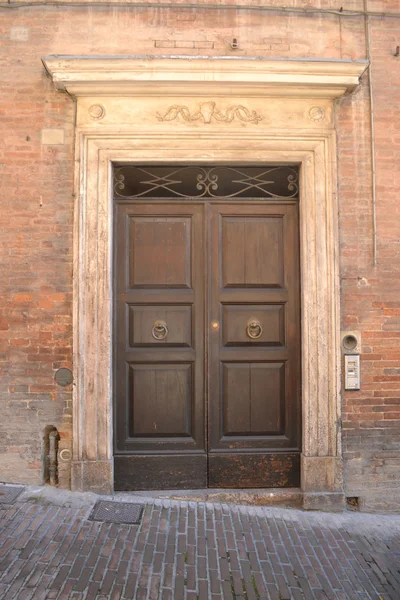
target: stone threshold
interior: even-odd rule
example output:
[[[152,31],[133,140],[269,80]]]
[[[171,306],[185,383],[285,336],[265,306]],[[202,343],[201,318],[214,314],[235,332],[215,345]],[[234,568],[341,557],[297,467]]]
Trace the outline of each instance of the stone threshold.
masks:
[[[132,497],[147,499],[172,500],[179,501],[220,503],[259,506],[268,506],[286,508],[303,508],[303,493],[299,488],[281,489],[272,488],[264,489],[218,489],[206,488],[208,489],[186,490],[155,490],[145,491],[115,492],[114,497],[120,499]]]
[[[99,500],[107,500],[121,502],[129,502],[150,503],[166,501],[187,502],[198,502],[202,503],[284,508],[310,511],[335,512],[343,512],[346,508],[345,498],[343,492],[323,492],[305,493],[300,488],[268,489],[214,489],[178,490],[115,491],[109,494],[99,494],[92,492],[80,492],[44,485],[33,486],[27,484],[17,499],[17,503],[25,501],[42,504],[51,504],[70,507],[87,507],[91,509],[93,504]]]

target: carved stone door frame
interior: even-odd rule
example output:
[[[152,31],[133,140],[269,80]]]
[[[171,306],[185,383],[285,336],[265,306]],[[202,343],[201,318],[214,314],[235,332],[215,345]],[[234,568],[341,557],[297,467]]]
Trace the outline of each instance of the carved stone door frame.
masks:
[[[113,486],[112,414],[112,202],[112,166],[114,162],[167,163],[300,164],[300,246],[302,325],[302,432],[301,483],[305,508],[340,507],[343,502],[340,413],[339,286],[335,132],[333,116],[333,100],[354,89],[367,65],[365,61],[300,61],[237,59],[173,58],[167,59],[46,57],[43,61],[57,88],[77,97],[76,160],[76,198],[74,240],[74,373],[72,489],[111,493]]]

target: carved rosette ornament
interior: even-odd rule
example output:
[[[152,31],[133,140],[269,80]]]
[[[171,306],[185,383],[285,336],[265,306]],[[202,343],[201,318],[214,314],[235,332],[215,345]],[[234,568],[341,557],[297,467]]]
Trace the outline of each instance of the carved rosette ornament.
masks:
[[[100,120],[105,117],[106,112],[104,106],[100,104],[94,104],[93,106],[92,104],[88,110],[90,117],[94,120]]]
[[[174,105],[170,106],[164,115],[157,113],[157,117],[159,121],[173,121],[180,115],[185,122],[193,122],[201,120],[206,124],[210,124],[213,118],[217,121],[230,123],[235,119],[244,122],[252,122],[256,124],[263,119],[261,116],[242,105],[237,105],[229,106],[224,112],[217,109],[215,101],[200,102],[199,109],[192,113],[186,105]]]
[[[317,106],[313,106],[309,111],[309,119],[317,123],[323,121],[325,117],[325,112],[324,108]]]

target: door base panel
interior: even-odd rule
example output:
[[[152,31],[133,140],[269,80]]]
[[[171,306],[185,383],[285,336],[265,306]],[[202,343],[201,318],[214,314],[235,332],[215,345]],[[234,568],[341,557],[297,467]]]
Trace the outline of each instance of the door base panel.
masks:
[[[271,488],[300,487],[300,453],[248,454],[219,454],[209,453],[209,487],[224,488]]]
[[[300,486],[300,462],[298,453],[277,453],[273,454],[209,454],[209,470],[207,482],[207,455],[178,456],[180,455],[149,456],[143,455],[114,457],[114,475],[116,491],[178,490],[190,490],[208,488],[238,489],[285,488],[295,488]]]
[[[207,454],[198,455],[192,454],[190,455],[154,455],[114,456],[114,487],[116,491],[129,491],[159,489],[198,489],[207,487]]]

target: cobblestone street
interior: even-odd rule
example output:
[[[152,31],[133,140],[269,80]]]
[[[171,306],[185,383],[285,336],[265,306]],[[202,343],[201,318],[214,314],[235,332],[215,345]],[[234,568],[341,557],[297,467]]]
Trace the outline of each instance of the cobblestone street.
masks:
[[[0,505],[0,598],[6,600],[52,599],[75,600],[118,600],[122,599],[153,600],[238,600],[363,599],[400,600],[400,516],[352,513],[336,514],[302,512],[298,510],[137,498],[133,496],[117,496],[116,501],[143,502],[144,510],[140,526],[88,521],[96,498],[84,495],[75,502],[73,494],[60,492],[54,497],[33,493],[26,490],[13,505]]]

